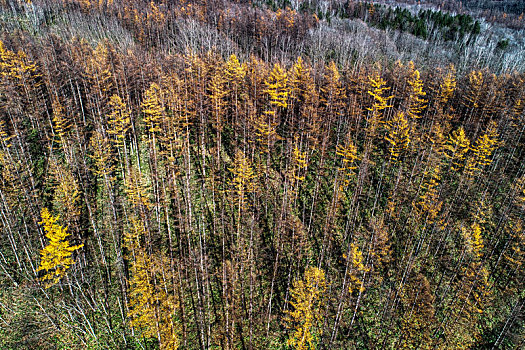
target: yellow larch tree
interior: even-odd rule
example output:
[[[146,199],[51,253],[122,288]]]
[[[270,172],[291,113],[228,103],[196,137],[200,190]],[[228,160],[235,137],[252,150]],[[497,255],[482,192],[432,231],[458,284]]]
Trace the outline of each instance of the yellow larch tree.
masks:
[[[64,112],[64,108],[58,99],[59,98],[54,98],[52,102],[53,118],[52,117],[53,126],[53,130],[55,134],[56,138],[56,142],[59,144],[63,144],[67,139],[67,135],[71,127],[70,123]]]
[[[35,77],[36,71],[36,64],[28,59],[26,54],[22,51],[16,53],[12,51],[5,48],[4,44],[0,39],[0,76],[6,77],[17,82],[17,84],[24,84],[23,79],[29,76]]]
[[[294,142],[290,145],[291,151],[290,157],[291,159],[289,168],[286,174],[289,180],[290,186],[289,192],[293,195],[297,195],[300,184],[304,181],[306,177],[306,173],[308,165],[308,155],[306,150],[302,150],[307,146],[300,144],[298,135],[296,136]]]
[[[239,210],[247,209],[247,202],[248,196],[256,191],[256,179],[257,177],[253,169],[250,161],[241,150],[237,150],[232,168],[229,169],[233,176],[230,182],[230,191],[233,202],[238,206]]]
[[[105,179],[112,180],[112,174],[115,167],[113,163],[114,159],[111,149],[110,145],[110,141],[104,135],[100,130],[96,130],[93,134],[90,141],[90,147],[93,152],[89,155],[93,162],[93,171],[96,175],[100,176]]]
[[[489,125],[485,133],[476,139],[474,145],[470,147],[472,154],[466,162],[465,171],[467,175],[471,176],[481,171],[485,166],[489,165],[492,161],[490,157],[500,144],[498,131],[496,122],[492,121]]]
[[[230,107],[234,112],[236,116],[239,108],[239,101],[242,95],[246,93],[242,91],[242,85],[246,75],[246,64],[241,64],[235,54],[232,54],[226,62],[225,73],[225,78],[226,84],[230,87],[227,90],[232,98],[230,99],[231,103]]]
[[[308,68],[306,67],[302,58],[298,57],[297,61],[293,65],[291,69],[290,86],[290,98],[297,101],[302,99],[307,91],[312,86],[307,83],[314,83],[311,79],[310,72]]]
[[[308,165],[307,162],[307,152],[301,150],[299,146],[297,140],[292,147],[292,167],[291,174],[293,179],[297,181],[305,181],[305,175],[304,173]]]
[[[209,95],[208,96],[211,106],[211,124],[216,133],[216,161],[220,162],[221,156],[220,158],[222,139],[222,132],[225,124],[226,108],[226,98],[229,94],[229,87],[226,83],[225,70],[225,64],[220,60],[215,60],[214,68],[211,73],[211,77],[208,84]]]
[[[462,233],[465,243],[467,252],[472,254],[474,258],[478,261],[482,258],[482,251],[484,246],[483,243],[482,234],[481,236],[482,231],[481,227],[478,222],[473,222],[470,226],[461,228]]]
[[[374,15],[375,11],[375,7],[373,3],[370,3],[368,9],[368,13],[371,18]]]
[[[299,57],[292,67],[291,71],[290,86],[290,97],[294,104],[299,106],[299,119],[297,123],[297,129],[293,131],[302,135],[306,135],[310,148],[315,149],[319,140],[321,125],[321,120],[318,111],[319,97],[314,80],[312,76],[311,68]]]
[[[268,78],[264,82],[265,86],[264,93],[268,96],[269,100],[270,108],[264,111],[263,115],[256,121],[256,135],[258,140],[261,144],[264,152],[268,152],[271,145],[278,137],[276,130],[277,125],[279,124],[278,117],[279,110],[286,108],[289,94],[288,80],[288,76],[285,70],[276,62]]]
[[[259,101],[262,101],[266,97],[265,88],[265,80],[267,80],[270,73],[268,65],[261,59],[255,56],[256,55],[251,55],[249,60],[246,65],[246,77],[245,84],[243,87],[254,102],[259,105]]]
[[[176,350],[179,345],[179,326],[174,319],[175,314],[179,304],[172,290],[168,287],[169,283],[162,267],[170,264],[161,253],[151,258],[140,243],[145,233],[143,221],[132,217],[131,226],[124,236],[124,245],[131,254],[126,257],[131,261],[130,265],[129,296],[129,316],[131,320],[131,325],[145,338],[157,338],[161,350]]]
[[[138,170],[133,166],[131,166],[127,175],[125,179],[124,186],[124,191],[128,200],[129,204],[137,209],[143,209],[148,210],[152,208],[153,204],[151,201],[151,185],[144,173]]]
[[[342,165],[339,169],[341,173],[341,180],[339,188],[339,192],[342,194],[347,189],[351,182],[355,174],[355,169],[357,169],[356,161],[358,160],[357,149],[352,140],[350,134],[349,134],[346,141],[343,145],[337,145],[336,150],[336,154],[341,157]]]
[[[10,153],[0,149],[0,189],[5,196],[6,203],[9,208],[14,208],[20,205],[19,196],[22,189],[22,185],[19,180],[22,170],[22,166],[21,162],[15,160]]]
[[[54,158],[51,158],[49,163],[50,173],[54,182],[54,186],[55,192],[53,201],[56,208],[69,225],[76,225],[81,213],[81,208],[80,187],[71,169],[60,161]]]
[[[444,156],[444,148],[446,144],[447,140],[444,134],[445,130],[449,127],[448,123],[441,124],[439,121],[435,120],[428,131],[423,133],[420,137],[421,147],[428,148],[431,150],[427,159],[427,166],[433,168],[437,166],[441,166],[446,158]]]
[[[193,104],[193,99],[189,92],[185,81],[177,74],[172,74],[170,75],[165,75],[161,77],[161,88],[164,94],[164,103],[169,116],[173,118],[173,121],[177,127],[176,131],[181,132],[191,124],[195,116]]]
[[[357,244],[351,243],[350,248],[350,255],[343,254],[344,259],[349,259],[350,268],[349,271],[349,275],[350,281],[348,285],[348,291],[351,296],[355,290],[357,292],[362,292],[365,290],[364,283],[361,276],[365,273],[369,271],[368,267],[364,265],[364,258],[362,252]]]
[[[223,117],[226,111],[225,112],[226,97],[229,93],[227,86],[227,80],[225,74],[225,68],[222,62],[218,61],[212,73],[208,88],[210,92],[208,96],[211,104],[212,119],[211,123],[219,136],[222,131],[224,124]]]
[[[184,82],[176,75],[162,77],[162,88],[165,93],[165,99],[167,115],[163,120],[159,136],[160,152],[165,158],[167,167],[177,173],[180,171],[176,160],[180,158],[186,145],[186,137],[189,132],[188,128],[194,118],[194,110],[191,109],[191,98],[188,97],[188,93],[184,88]]]
[[[373,98],[372,106],[366,109],[371,112],[368,120],[367,133],[372,137],[376,136],[376,131],[379,125],[382,121],[383,114],[385,109],[392,107],[389,102],[393,97],[392,95],[388,96],[387,92],[390,88],[386,85],[386,81],[380,76],[380,66],[368,76],[368,86],[367,94]]]
[[[309,73],[309,69],[305,65],[301,57],[298,57],[297,61],[292,66],[290,72],[289,84],[290,90],[290,97],[289,101],[291,110],[294,111],[298,108],[302,109],[308,90],[312,88],[313,82]],[[296,121],[292,121],[290,124],[295,126],[294,130],[291,130],[292,135],[298,132],[305,133],[306,121],[303,114],[301,113]],[[295,117],[295,113],[291,114]]]
[[[162,103],[161,93],[159,85],[155,83],[151,83],[149,88],[145,91],[143,99],[141,106],[144,117],[143,121],[146,127],[148,132],[152,134],[154,138],[156,134],[161,131],[160,125],[163,117],[165,113]]]
[[[229,84],[233,91],[236,91],[238,87],[242,84],[242,80],[246,77],[246,65],[240,63],[236,55],[232,54],[226,63],[225,75],[227,83]]]
[[[421,192],[417,199],[413,204],[416,211],[420,217],[430,224],[432,224],[438,215],[443,202],[439,200],[439,196],[438,189],[441,179],[439,166],[424,174],[424,180],[421,186]]]
[[[275,108],[273,111],[278,108],[286,108],[289,95],[288,79],[288,75],[286,71],[279,65],[281,64],[276,63],[273,68],[268,78],[265,82],[265,89],[264,91],[269,97],[271,107]],[[275,114],[268,110],[267,114]]]
[[[401,322],[401,329],[402,331],[400,349],[418,349],[427,350],[434,349],[434,340],[432,336],[432,331],[437,323],[435,315],[435,310],[433,305],[435,298],[432,292],[431,286],[427,278],[420,272],[409,278],[401,294],[401,299],[405,310]]]
[[[122,147],[125,141],[127,133],[131,126],[130,112],[127,106],[118,95],[112,95],[107,105],[108,112],[107,117],[108,128],[107,132],[111,137],[111,141],[114,146],[118,147]]]
[[[324,80],[325,80],[324,84],[321,88],[321,96],[320,100],[323,105],[324,118],[329,122],[333,121],[341,115],[345,108],[346,93],[341,80],[341,75],[334,61],[331,61],[325,69]]]
[[[146,338],[158,338],[160,349],[169,350],[173,350],[178,348],[179,344],[178,332],[179,328],[174,319],[178,303],[172,294],[168,294],[162,287],[155,284],[154,282],[161,279],[158,269],[147,255],[144,250],[140,249],[135,256],[135,260],[132,262],[130,270],[131,273],[129,301],[131,324]]]
[[[42,221],[38,223],[43,225],[46,236],[49,240],[48,246],[41,250],[41,260],[40,265],[37,271],[44,271],[44,276],[40,279],[46,282],[46,289],[59,282],[61,278],[65,276],[68,270],[74,262],[71,256],[73,252],[81,248],[83,244],[74,246],[70,246],[69,242],[66,238],[70,235],[67,231],[67,227],[58,224],[59,218],[52,215],[47,208],[43,208],[41,214]]]
[[[5,122],[2,120],[0,120],[0,145],[1,145],[6,148],[10,148],[11,146],[10,140],[15,136],[13,135],[9,135]]]
[[[108,42],[100,41],[94,51],[92,56],[90,60],[90,69],[88,71],[91,75],[94,80],[94,82],[100,92],[106,94],[110,92],[114,88],[113,75],[112,75],[109,57]]]
[[[43,92],[40,87],[45,79],[41,79],[42,76],[37,68],[37,64],[29,59],[24,51],[20,50],[16,53],[6,48],[0,39],[0,97],[0,109],[14,107],[27,116],[24,118],[32,119],[43,113],[43,108],[45,108],[42,104]]]
[[[150,1],[149,6],[146,17],[146,21],[149,22],[153,22],[157,25],[161,27],[165,25],[166,21],[166,9],[162,8],[161,6],[157,6],[155,2],[154,1]]]
[[[156,312],[155,308],[154,287],[151,281],[151,264],[149,259],[144,251],[137,249],[130,269],[131,275],[129,297],[129,302],[131,322],[134,327],[138,328],[146,338],[157,337]]]
[[[407,84],[409,85],[406,112],[407,116],[413,119],[421,118],[420,114],[426,107],[426,101],[423,97],[427,94],[423,90],[423,82],[420,76],[419,71],[415,69],[413,61],[411,61],[408,66],[409,74],[407,80]]]
[[[309,350],[316,349],[317,344],[322,331],[320,328],[322,321],[322,311],[321,309],[324,304],[324,300],[327,284],[324,271],[314,267],[308,267],[305,272],[303,279],[295,280],[290,291],[291,297],[290,304],[293,310],[287,310],[285,320],[292,333],[286,344],[297,350]]]
[[[225,69],[225,80],[226,82],[228,95],[226,97],[226,101],[227,107],[233,117],[233,125],[240,129],[241,121],[240,117],[244,112],[242,106],[242,102],[247,99],[248,93],[243,88],[247,71],[246,70],[246,63],[241,64],[235,54],[232,54],[226,62]]]
[[[514,202],[517,207],[521,210],[525,211],[525,175],[516,180],[516,182],[513,186],[514,191],[516,192],[516,196]]]
[[[466,93],[465,98],[465,104],[469,107],[475,108],[479,107],[479,104],[482,93],[482,87],[484,79],[482,71],[472,70],[468,75],[469,84],[468,84]]]
[[[448,138],[443,147],[443,153],[445,157],[449,159],[451,164],[451,169],[454,171],[458,171],[464,167],[466,155],[469,150],[470,146],[470,140],[466,136],[464,131],[462,127],[461,127],[449,134]]]
[[[460,329],[453,329],[452,331],[464,333],[465,337],[449,337],[457,342],[457,348],[469,349],[479,332],[477,326],[480,316],[484,311],[487,300],[490,298],[491,294],[489,283],[489,272],[482,262],[484,245],[482,237],[482,229],[478,223],[474,222],[468,228],[462,227],[462,234],[465,244],[465,248],[472,258],[469,264],[461,269],[461,279],[457,285],[457,301],[460,303],[451,314],[457,317],[456,322]],[[472,328],[474,329],[465,330],[460,328]]]
[[[380,217],[376,217],[371,220],[370,225],[373,237],[372,246],[370,253],[370,265],[373,269],[372,272],[376,279],[380,281],[382,280],[382,271],[391,260],[391,241],[387,226],[384,221],[384,218]]]
[[[461,227],[461,237],[463,238],[464,248],[470,259],[469,263],[462,267],[456,285],[456,300],[458,304],[454,306],[451,313],[452,323],[450,329],[445,330],[447,342],[447,346],[459,349],[470,349],[478,337],[480,332],[479,323],[481,316],[485,311],[485,307],[491,296],[491,290],[489,284],[489,272],[484,265],[483,258],[484,243],[482,235],[483,231],[481,224],[485,222],[487,206],[481,201],[471,223]]]
[[[387,134],[385,137],[385,139],[389,144],[388,150],[390,154],[393,161],[396,162],[398,161],[400,156],[407,150],[410,143],[410,127],[408,121],[402,112],[398,112],[393,118],[386,123]]]
[[[520,118],[525,110],[525,102],[523,99],[519,98],[514,101],[513,106],[511,110],[511,117],[513,122],[513,126],[518,126],[520,122]]]
[[[446,73],[442,78],[442,82],[440,83],[439,98],[439,102],[444,106],[452,96],[456,88],[456,70],[453,64],[451,64],[448,69]]]

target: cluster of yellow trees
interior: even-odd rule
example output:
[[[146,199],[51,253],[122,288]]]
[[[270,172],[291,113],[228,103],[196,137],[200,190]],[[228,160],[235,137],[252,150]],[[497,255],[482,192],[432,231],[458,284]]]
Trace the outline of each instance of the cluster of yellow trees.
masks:
[[[453,66],[427,71],[408,63],[347,66],[298,57],[292,62],[266,62],[254,55],[206,53],[164,54],[147,51],[123,52],[104,41],[93,47],[80,38],[43,47],[40,57],[0,44],[0,213],[2,282],[24,289],[30,280],[35,293],[23,313],[42,312],[50,322],[49,339],[73,339],[87,348],[237,349],[284,348],[294,349],[437,348],[472,349],[492,344],[497,333],[499,345],[518,344],[514,339],[523,335],[517,313],[523,302],[525,178],[523,172],[524,74],[495,75],[477,70],[459,75]],[[162,11],[156,11],[155,21],[162,21]]]

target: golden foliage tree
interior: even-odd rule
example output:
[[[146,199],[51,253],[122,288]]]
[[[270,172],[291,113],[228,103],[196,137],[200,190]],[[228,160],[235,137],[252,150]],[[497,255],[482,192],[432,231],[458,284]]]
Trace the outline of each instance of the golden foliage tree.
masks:
[[[161,154],[165,156],[167,160],[167,165],[175,170],[175,162],[181,155],[187,141],[185,137],[189,131],[188,129],[195,115],[195,110],[192,106],[192,99],[185,88],[185,82],[176,75],[170,76],[164,76],[162,80],[162,88],[165,93],[165,99],[167,114],[161,126],[162,130],[159,136],[160,150]]]
[[[229,93],[226,82],[225,69],[222,64],[217,64],[212,74],[211,78],[209,82],[209,97],[211,105],[212,117],[212,124],[219,135],[222,131],[224,124],[223,118],[225,111],[225,105],[226,103],[225,98]]]
[[[346,94],[341,79],[341,75],[334,61],[331,61],[325,69],[324,79],[325,81],[321,89],[321,97],[320,99],[323,105],[323,109],[324,117],[329,121],[333,121],[343,113],[345,104]]]
[[[10,142],[14,135],[9,135],[5,122],[2,120],[0,120],[0,145],[6,148],[6,149],[12,146]]]
[[[410,279],[402,294],[402,299],[405,309],[404,315],[403,315],[401,328],[402,332],[400,349],[433,349],[432,329],[436,322],[435,312],[433,304],[435,298],[432,292],[431,286],[427,278],[419,272],[418,274]]]
[[[296,101],[300,101],[304,96],[313,83],[310,73],[310,70],[306,67],[304,62],[302,58],[298,57],[297,61],[293,65],[291,69],[290,86],[290,98]]]
[[[230,182],[232,200],[237,204],[239,209],[245,209],[247,206],[247,202],[248,196],[256,191],[256,179],[257,177],[253,169],[250,161],[241,150],[237,150],[234,162],[233,167],[229,169],[233,173],[233,178]]]
[[[466,248],[467,252],[473,255],[476,260],[480,260],[482,256],[482,250],[484,246],[482,236],[481,237],[482,230],[480,225],[476,221],[467,228],[462,226],[462,235],[465,241]]]
[[[54,203],[57,208],[66,222],[71,225],[77,220],[81,213],[81,208],[80,187],[71,169],[66,165],[62,164],[58,160],[53,158],[49,163],[55,186]]]
[[[139,220],[133,218],[131,230],[124,235],[124,244],[128,250],[132,252],[132,256],[127,256],[132,260],[130,268],[131,278],[129,282],[130,287],[129,294],[129,301],[131,324],[144,338],[155,338],[159,341],[160,349],[169,350],[177,349],[179,345],[179,326],[174,318],[179,303],[168,286],[168,282],[162,267],[170,264],[161,254],[154,258],[150,258],[140,244],[144,231],[143,223]]]
[[[112,95],[109,101],[107,106],[108,110],[107,119],[108,117],[108,128],[107,133],[112,137],[111,140],[114,145],[118,147],[122,146],[125,140],[127,133],[131,126],[130,114],[127,106],[118,95]]]
[[[472,154],[467,161],[465,168],[466,173],[469,175],[473,175],[481,171],[485,166],[489,165],[493,161],[490,157],[495,150],[496,150],[500,143],[498,140],[499,135],[497,131],[497,125],[495,122],[491,122],[488,127],[486,132],[477,139],[474,144],[471,148]]]
[[[164,109],[162,105],[161,91],[159,85],[155,83],[151,83],[150,87],[145,91],[143,100],[141,105],[144,116],[143,121],[149,133],[153,135],[161,131],[160,124],[164,115]]]
[[[288,74],[279,64],[275,64],[268,78],[265,82],[265,88],[264,92],[268,95],[270,101],[270,105],[275,108],[286,108],[289,95],[288,78]],[[275,110],[273,110],[274,113],[272,111],[268,111],[265,113],[269,114],[275,114]]]
[[[124,192],[126,193],[129,204],[137,209],[141,209],[148,210],[152,208],[153,204],[151,201],[151,185],[144,173],[139,171],[133,167],[131,167],[127,176],[126,177],[124,185]]]
[[[386,85],[386,81],[381,77],[378,69],[371,74],[368,78],[368,82],[369,86],[367,92],[373,99],[372,106],[366,109],[371,112],[368,121],[369,125],[367,129],[370,136],[374,136],[378,126],[382,121],[383,112],[386,108],[393,107],[389,104],[389,100],[393,98],[393,96],[388,96],[387,92],[390,88]]]
[[[448,69],[446,74],[444,75],[440,84],[439,98],[439,102],[443,105],[447,103],[452,96],[456,88],[456,71],[455,66],[451,64]]]
[[[461,227],[461,234],[464,244],[464,248],[470,259],[469,263],[461,268],[456,286],[456,299],[457,305],[453,305],[451,310],[452,324],[445,331],[447,342],[447,346],[459,349],[470,349],[480,335],[479,321],[481,316],[484,312],[488,299],[491,295],[491,291],[489,287],[489,272],[482,262],[484,245],[482,234],[482,228],[480,224],[484,221],[482,212],[470,225]]]
[[[293,179],[297,181],[304,181],[305,179],[304,172],[308,166],[307,161],[307,152],[300,149],[296,142],[292,150],[292,169],[291,174]]]
[[[108,42],[100,41],[97,46],[93,52],[93,54],[90,58],[87,71],[91,76],[96,87],[99,92],[105,94],[110,92],[114,88],[113,75],[111,71],[111,63],[109,57],[109,53]]]
[[[71,127],[70,123],[64,112],[64,108],[57,98],[54,98],[52,104],[53,112],[53,116],[52,120],[53,124],[53,129],[55,133],[57,143],[62,144],[66,139],[68,132]]]
[[[421,113],[426,106],[427,101],[423,98],[426,94],[423,90],[423,84],[419,71],[415,69],[413,62],[411,61],[409,64],[409,75],[407,80],[407,84],[409,85],[409,93],[407,101],[407,106],[406,113],[409,117],[413,119],[420,118]]]
[[[111,180],[114,169],[113,160],[113,155],[111,151],[110,144],[109,140],[104,136],[102,132],[97,130],[94,133],[90,141],[90,145],[92,152],[90,156],[94,164],[93,171],[95,174],[107,179]]]
[[[469,107],[475,108],[479,107],[480,100],[482,93],[482,88],[484,79],[482,71],[473,70],[468,74],[468,78],[469,84],[468,84],[464,103]]]
[[[286,311],[287,317],[286,316],[287,326],[293,331],[287,342],[288,345],[297,350],[315,349],[322,330],[318,328],[322,322],[322,316],[321,309],[324,304],[324,298],[327,285],[324,271],[314,267],[310,267],[305,271],[303,280],[294,280],[293,287],[290,291],[291,295],[291,299],[290,304],[294,310]]]
[[[342,174],[342,178],[339,191],[342,192],[349,186],[357,168],[356,161],[358,160],[357,149],[352,140],[349,134],[345,145],[338,145],[336,148],[336,154],[342,157],[342,166],[338,169]]]
[[[246,70],[246,63],[241,64],[235,54],[232,54],[226,62],[224,75],[228,94],[226,97],[226,103],[229,110],[232,114],[234,125],[240,125],[239,116],[247,112],[243,111],[242,102],[246,101],[248,95],[244,88],[244,84],[247,71]]]
[[[37,271],[44,271],[45,273],[41,279],[47,282],[46,288],[58,283],[60,279],[66,275],[67,271],[75,261],[71,257],[72,253],[81,248],[83,244],[74,246],[70,246],[69,241],[65,239],[70,235],[67,231],[67,227],[62,226],[58,224],[59,217],[55,217],[49,212],[47,208],[43,208],[41,214],[42,221],[40,223],[43,227],[49,242],[47,246],[41,250],[41,260],[40,265]]]
[[[167,293],[161,286],[157,286],[154,282],[156,273],[159,273],[158,268],[154,266],[143,250],[139,250],[135,256],[135,260],[131,265],[130,269],[132,276],[130,283],[130,302],[129,300],[131,322],[134,327],[141,331],[142,335],[146,338],[158,338],[161,349],[170,350],[177,349],[179,345],[178,328],[179,328],[174,319],[177,305],[176,299],[172,295]]]
[[[407,150],[410,143],[410,129],[409,124],[407,120],[402,112],[398,112],[392,119],[387,122],[386,127],[388,133],[385,138],[385,139],[389,144],[388,150],[390,154],[393,161],[396,162],[398,161],[400,156]]]
[[[381,272],[387,265],[391,260],[391,240],[388,228],[385,223],[383,218],[373,218],[370,223],[371,228],[373,236],[371,254],[371,261],[370,265],[373,269],[372,273],[374,273],[376,278],[382,280]]]
[[[242,80],[246,77],[246,68],[245,64],[240,64],[239,60],[235,54],[232,54],[226,63],[226,70],[225,74],[227,83],[229,84],[233,91],[236,91],[238,87],[242,84]]]
[[[514,184],[513,188],[516,193],[515,201],[514,202],[517,207],[521,210],[525,211],[525,176],[523,176],[518,179],[517,179],[515,184]]]
[[[443,152],[446,158],[450,159],[451,165],[451,169],[454,171],[458,171],[464,167],[465,159],[466,155],[469,150],[470,144],[470,140],[466,136],[464,131],[461,127],[451,133],[448,138],[443,148]]]
[[[364,282],[360,276],[369,271],[368,267],[364,265],[364,258],[361,250],[357,244],[351,243],[350,248],[350,257],[345,254],[342,256],[346,259],[350,259],[349,263],[351,267],[349,271],[350,282],[348,286],[348,291],[351,296],[354,291],[361,292],[365,291]]]
[[[265,86],[264,92],[269,98],[270,109],[264,111],[263,115],[256,121],[256,132],[257,140],[262,144],[264,152],[269,152],[270,145],[278,138],[276,128],[279,123],[278,118],[278,111],[288,106],[289,89],[288,84],[288,76],[286,72],[279,64],[275,64],[274,67],[269,76],[264,82]]]
[[[321,120],[318,113],[319,97],[312,74],[312,69],[299,57],[293,66],[290,81],[290,95],[291,99],[295,105],[299,106],[299,114],[297,123],[297,130],[294,130],[306,135],[308,141],[311,148],[316,148],[319,138],[321,127]]]
[[[439,196],[438,189],[441,179],[440,172],[440,168],[436,167],[429,172],[425,172],[424,176],[424,180],[421,186],[421,192],[414,204],[417,213],[430,224],[434,222],[440,211],[442,206],[442,201],[439,201]]]
[[[9,79],[17,81],[17,84],[25,84],[22,80],[30,75],[34,75],[36,72],[36,64],[33,62],[27,59],[27,55],[22,51],[16,53],[5,48],[4,44],[0,39],[0,76],[9,78]]]

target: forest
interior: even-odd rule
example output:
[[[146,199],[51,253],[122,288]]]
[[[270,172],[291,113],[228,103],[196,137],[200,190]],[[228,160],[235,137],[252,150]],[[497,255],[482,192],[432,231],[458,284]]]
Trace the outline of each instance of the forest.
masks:
[[[271,350],[356,349],[525,349],[525,48],[518,16],[510,26],[495,23],[473,11],[450,12],[445,8],[413,8],[405,4],[375,4],[369,1],[129,0],[0,0],[0,349],[267,349]]]

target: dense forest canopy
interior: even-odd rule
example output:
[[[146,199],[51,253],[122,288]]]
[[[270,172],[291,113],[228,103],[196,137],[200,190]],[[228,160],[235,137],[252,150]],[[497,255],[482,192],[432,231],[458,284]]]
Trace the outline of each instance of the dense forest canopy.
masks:
[[[0,349],[519,349],[525,347],[525,95],[524,50],[520,45],[520,29],[496,27],[474,13],[448,12],[444,9],[418,9],[361,1],[328,1],[278,2],[212,0],[162,1],[121,0],[0,0],[0,313]]]

